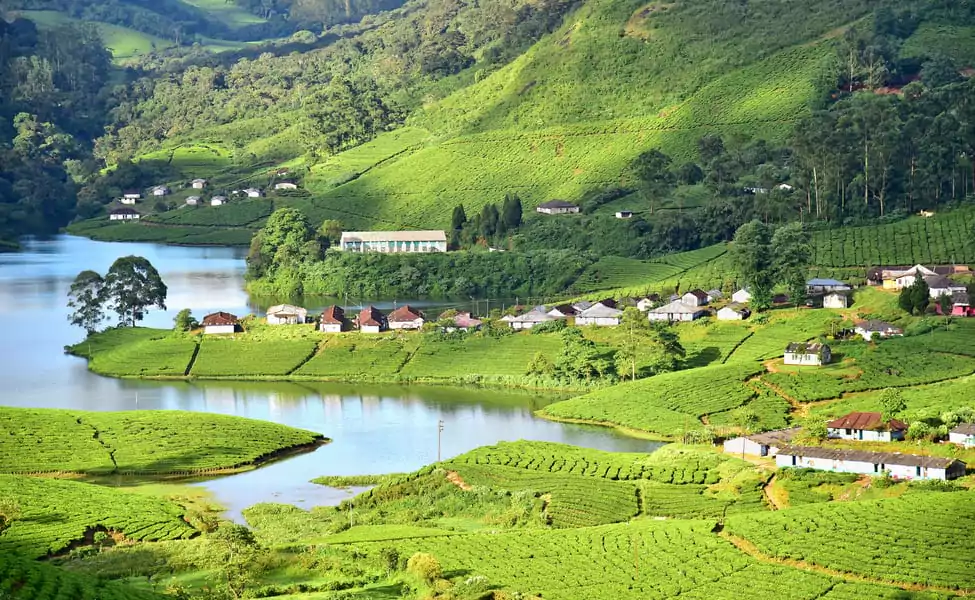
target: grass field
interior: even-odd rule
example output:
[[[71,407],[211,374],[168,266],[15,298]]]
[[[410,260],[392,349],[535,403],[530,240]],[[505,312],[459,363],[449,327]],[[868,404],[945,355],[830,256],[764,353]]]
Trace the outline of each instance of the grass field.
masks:
[[[184,509],[174,503],[140,494],[89,484],[55,479],[0,475],[0,487],[5,501],[14,502],[20,509],[20,517],[0,534],[0,550],[13,551],[35,558],[62,552],[74,542],[81,541],[92,528],[116,532],[131,540],[150,541],[188,538],[198,533],[181,518]]]
[[[96,577],[85,576],[16,554],[3,552],[0,555],[0,593],[13,600],[164,600],[166,596],[148,591],[140,590]]]
[[[968,66],[975,64],[975,28],[942,24],[924,23],[919,26],[917,30],[901,47],[900,56],[905,57],[926,57],[939,54],[943,54],[955,58],[961,65]]]
[[[216,19],[230,26],[241,26],[265,22],[261,18],[239,7],[236,3],[223,0],[180,0],[185,3],[203,10]]]
[[[143,55],[157,49],[161,50],[175,46],[174,42],[121,26],[98,22],[91,22],[97,27],[107,48],[111,51],[114,59],[118,61]],[[82,22],[60,12],[54,11],[27,10],[18,12],[26,18],[34,21],[38,26],[51,28],[63,25]]]
[[[320,442],[323,438],[318,434],[268,422],[221,415],[167,411],[90,412],[47,409],[23,409],[2,407],[0,411],[0,473],[73,473],[100,475],[112,473],[161,475],[199,473],[240,468],[262,462],[279,452]]]
[[[967,536],[958,536],[955,532],[975,529],[975,505],[969,492],[908,495],[902,498],[863,502],[811,505],[765,515],[741,515],[732,517],[726,522],[729,533],[747,539],[768,555],[805,561],[839,571],[863,574],[881,580],[939,586],[970,591],[975,589],[975,579],[969,567],[975,556],[975,543]]]

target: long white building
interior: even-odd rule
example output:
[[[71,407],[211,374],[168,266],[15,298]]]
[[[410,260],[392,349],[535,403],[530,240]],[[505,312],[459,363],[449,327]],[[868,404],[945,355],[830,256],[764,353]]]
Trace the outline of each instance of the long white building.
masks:
[[[835,472],[880,475],[888,471],[893,478],[902,479],[932,479],[949,480],[964,476],[966,471],[965,463],[955,459],[908,454],[839,449],[819,447],[786,446],[779,449],[775,459],[778,467],[809,468]]]
[[[445,232],[440,230],[428,231],[384,231],[342,232],[339,249],[350,252],[411,253],[447,252],[447,240]]]

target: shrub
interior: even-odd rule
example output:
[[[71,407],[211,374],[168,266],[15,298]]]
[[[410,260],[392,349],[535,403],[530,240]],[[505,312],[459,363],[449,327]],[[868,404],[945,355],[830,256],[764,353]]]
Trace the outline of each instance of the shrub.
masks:
[[[412,555],[407,563],[407,571],[417,577],[427,582],[432,582],[442,577],[443,573],[440,562],[432,555],[425,553],[419,552]]]

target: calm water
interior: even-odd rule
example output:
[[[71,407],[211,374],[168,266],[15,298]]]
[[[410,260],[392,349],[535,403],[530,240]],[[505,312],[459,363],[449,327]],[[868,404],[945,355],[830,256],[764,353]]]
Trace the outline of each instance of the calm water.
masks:
[[[104,273],[117,257],[133,254],[146,257],[159,271],[169,287],[168,310],[148,313],[146,326],[170,327],[176,311],[190,307],[198,318],[211,311],[224,310],[240,315],[260,310],[243,292],[243,250],[228,248],[188,248],[138,244],[96,242],[66,235],[49,241],[27,242],[24,252],[0,256],[0,405],[101,410],[174,409],[230,414],[276,422],[321,432],[334,441],[313,452],[240,474],[203,482],[236,518],[242,508],[263,501],[289,502],[302,506],[336,503],[350,493],[311,484],[307,480],[320,475],[366,474],[409,471],[437,460],[437,421],[445,421],[441,452],[444,459],[496,441],[525,439],[555,441],[609,450],[650,451],[659,444],[624,437],[606,429],[558,424],[535,418],[532,412],[554,399],[548,396],[469,389],[365,385],[226,382],[155,382],[108,379],[89,373],[84,360],[64,355],[63,346],[82,340],[84,332],[67,324],[66,292],[73,278],[80,270],[91,269]]]

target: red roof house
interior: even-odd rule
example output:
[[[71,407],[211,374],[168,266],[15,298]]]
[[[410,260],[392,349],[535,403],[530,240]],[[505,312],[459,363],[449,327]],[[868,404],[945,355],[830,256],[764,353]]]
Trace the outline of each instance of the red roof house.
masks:
[[[829,438],[868,441],[883,441],[902,440],[908,427],[904,422],[894,419],[885,420],[880,412],[853,412],[827,423]]]

